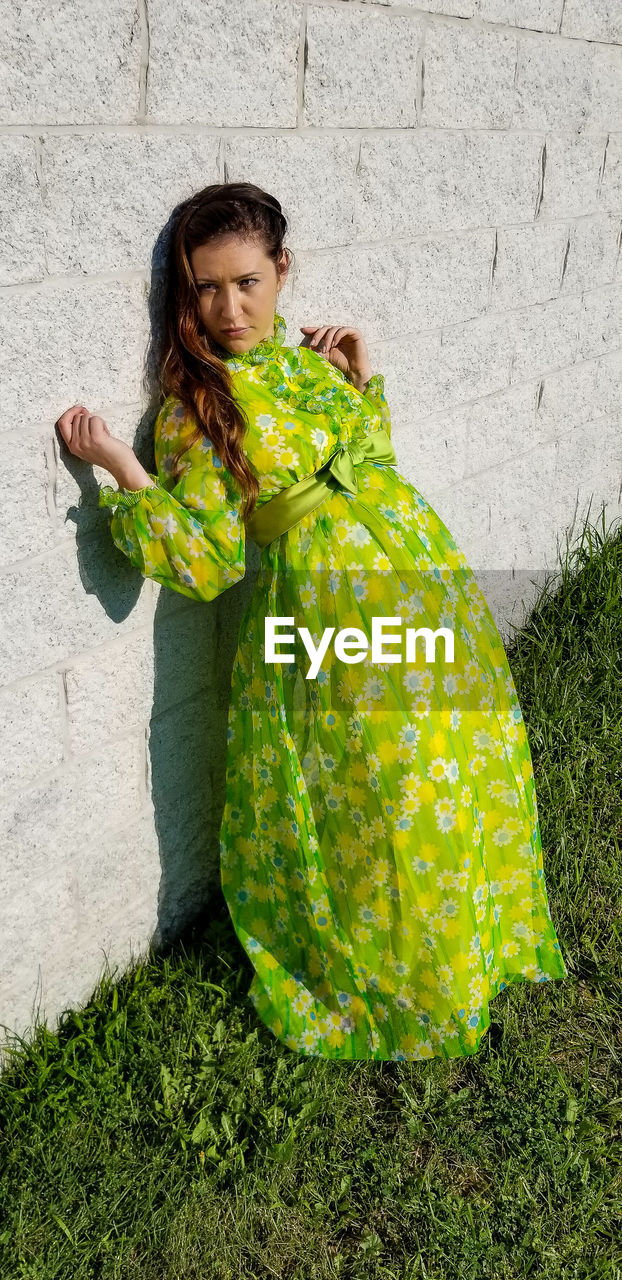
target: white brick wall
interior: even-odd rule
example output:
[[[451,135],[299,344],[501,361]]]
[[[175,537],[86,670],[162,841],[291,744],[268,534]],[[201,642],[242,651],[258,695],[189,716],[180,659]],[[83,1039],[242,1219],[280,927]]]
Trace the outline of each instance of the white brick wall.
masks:
[[[172,934],[218,887],[218,825],[222,802],[228,682],[239,620],[252,586],[253,552],[246,582],[204,607],[141,579],[112,545],[95,485],[111,478],[61,451],[54,423],[66,406],[82,400],[129,442],[147,446],[153,418],[144,367],[161,278],[163,231],[174,204],[208,182],[248,179],[276,193],[289,216],[296,268],[281,298],[293,344],[303,322],[335,318],[363,328],[376,370],[384,371],[400,468],[446,521],[488,589],[503,633],[516,600],[529,601],[530,579],[556,563],[556,542],[579,521],[588,499],[607,504],[608,525],[620,517],[622,364],[622,8],[616,0],[181,0],[6,0],[0,32],[0,127],[1,449],[0,576],[3,772],[1,797],[0,1022],[23,1033],[36,1006],[52,1026],[64,1005],[88,998],[106,958],[122,967],[153,938]]]

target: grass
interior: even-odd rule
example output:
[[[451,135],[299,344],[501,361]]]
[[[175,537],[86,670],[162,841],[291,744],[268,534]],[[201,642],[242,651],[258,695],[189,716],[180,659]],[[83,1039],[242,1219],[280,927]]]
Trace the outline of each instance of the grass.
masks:
[[[227,1280],[240,1277],[287,1280],[482,1280],[575,1280],[622,1277],[620,890],[622,817],[622,533],[601,533],[587,523],[553,590],[547,589],[508,651],[532,749],[550,905],[570,975],[567,982],[514,985],[491,1002],[491,1026],[477,1056],[445,1062],[337,1062],[301,1057],[280,1044],[257,1019],[245,995],[253,973],[219,896],[217,913],[161,954],[152,952],[118,979],[107,971],[87,1008],[66,1011],[55,1033],[37,1024],[29,1041],[11,1037],[11,1060],[0,1077],[0,1277],[4,1280]]]

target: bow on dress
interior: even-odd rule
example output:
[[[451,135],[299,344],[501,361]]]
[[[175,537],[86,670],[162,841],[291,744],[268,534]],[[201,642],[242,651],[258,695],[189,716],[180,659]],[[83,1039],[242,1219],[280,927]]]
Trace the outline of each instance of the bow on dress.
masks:
[[[391,440],[383,427],[339,445],[328,460],[314,473],[282,489],[259,507],[256,506],[246,524],[247,533],[260,547],[264,547],[290,529],[320,504],[337,485],[354,496],[358,495],[358,478],[355,469],[363,462],[395,464],[397,460]]]
[[[389,437],[384,429],[379,429],[340,445],[328,461],[315,475],[328,470],[341,486],[354,495],[358,494],[358,480],[355,469],[363,461],[395,464],[397,460],[394,449]]]

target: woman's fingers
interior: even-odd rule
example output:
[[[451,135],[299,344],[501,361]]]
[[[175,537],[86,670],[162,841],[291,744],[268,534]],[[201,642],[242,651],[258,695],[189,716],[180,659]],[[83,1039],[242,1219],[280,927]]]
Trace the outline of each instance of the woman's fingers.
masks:
[[[61,435],[70,452],[76,456],[88,461],[96,461],[98,450],[104,438],[110,439],[110,433],[106,423],[100,416],[91,414],[84,406],[74,405],[63,414],[56,422]]]
[[[83,404],[77,404],[72,406],[63,413],[57,421],[59,427],[67,424],[71,425],[74,417],[80,413],[88,413],[88,409]]]
[[[317,347],[326,331],[327,326],[320,326],[306,325],[300,327],[304,330],[310,331],[311,335],[309,338],[309,346],[317,348]]]
[[[326,334],[324,345],[327,352],[335,343],[336,336],[340,331],[341,326],[334,326],[329,328]]]
[[[85,406],[78,404],[72,406],[63,413],[57,421],[56,424],[63,439],[70,449],[72,446],[74,423],[81,413],[89,414]]]
[[[312,335],[309,339],[309,345],[317,350],[321,352],[328,352],[335,343],[337,334],[342,335],[349,331],[346,326],[333,325],[317,326],[308,325],[300,327],[303,330],[310,330]]]
[[[89,431],[88,430],[89,417],[88,412],[78,414],[76,425],[76,443],[79,454],[84,458],[85,450],[85,446],[88,442]]]

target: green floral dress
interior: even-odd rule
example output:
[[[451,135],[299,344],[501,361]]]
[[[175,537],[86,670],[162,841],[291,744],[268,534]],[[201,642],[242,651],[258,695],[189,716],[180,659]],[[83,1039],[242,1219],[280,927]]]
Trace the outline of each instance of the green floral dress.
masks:
[[[233,670],[228,727],[226,798],[220,834],[221,885],[237,935],[255,970],[248,994],[259,1017],[280,1041],[300,1054],[339,1059],[419,1059],[473,1055],[489,1025],[489,1000],[514,981],[544,982],[568,976],[547,901],[532,765],[526,730],[502,640],[476,580],[442,520],[395,466],[363,460],[357,468],[357,492],[339,489],[261,551],[255,586],[242,619]],[[244,576],[246,544],[239,489],[205,437],[186,451],[181,479],[171,478],[172,454],[197,426],[179,401],[169,396],[156,418],[154,483],[137,491],[102,488],[99,505],[113,508],[111,531],[115,543],[143,575],[196,600],[210,601]],[[315,349],[284,345],[285,321],[276,314],[273,335],[239,356],[225,351],[238,401],[249,419],[244,448],[260,480],[259,504],[322,466],[339,445],[391,425],[382,374],[374,374],[363,395]],[[375,663],[363,649],[348,663],[329,645],[315,678],[307,678],[311,659],[295,628],[307,627],[317,646],[326,628],[358,628],[371,643],[373,617],[391,619],[398,640],[408,627],[452,628],[455,660],[448,663],[442,638],[429,661],[419,640],[410,661],[385,658],[401,651],[394,640]],[[281,662],[265,661],[264,624],[266,617],[291,620],[278,626]]]

